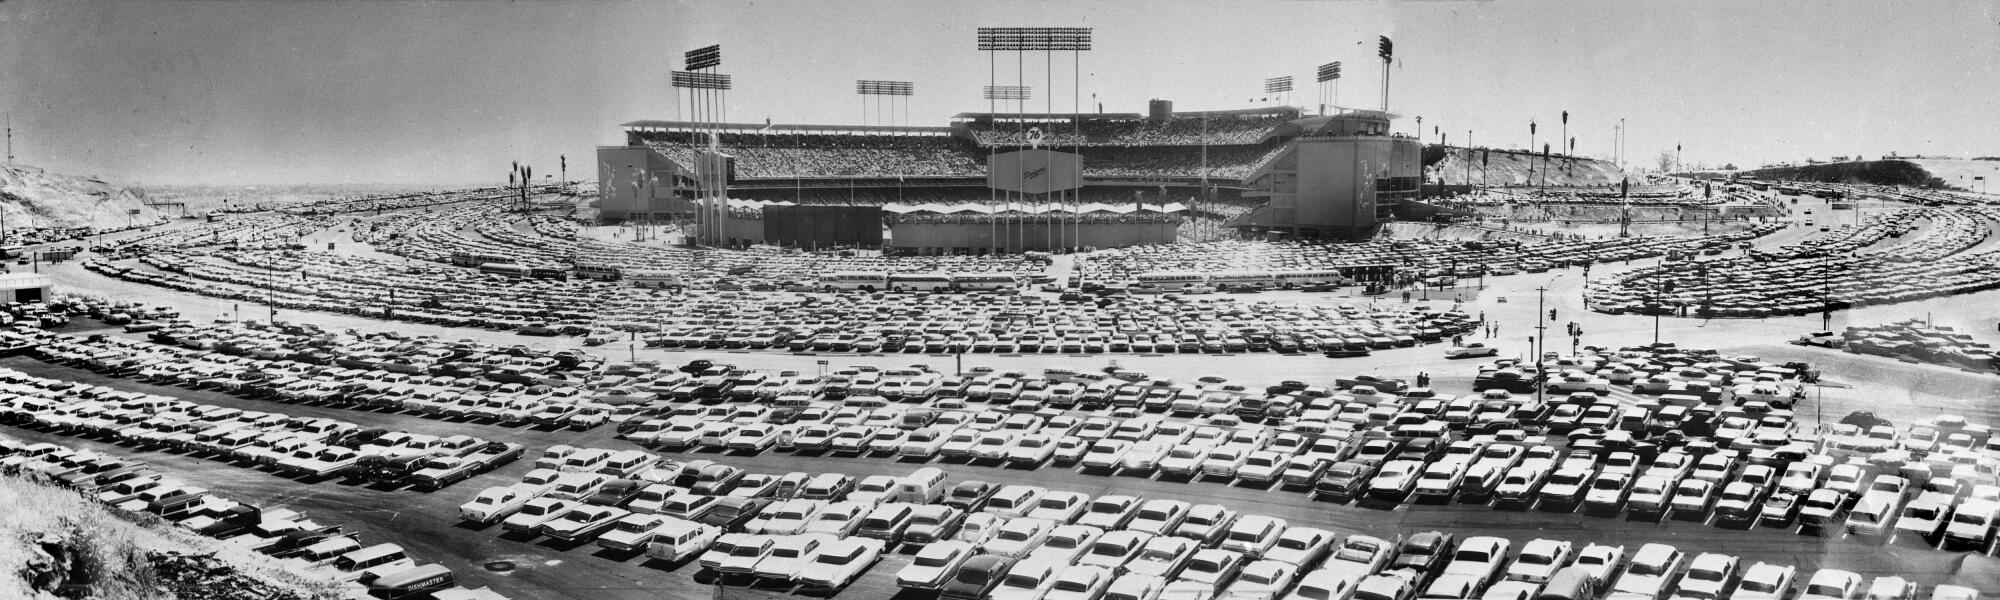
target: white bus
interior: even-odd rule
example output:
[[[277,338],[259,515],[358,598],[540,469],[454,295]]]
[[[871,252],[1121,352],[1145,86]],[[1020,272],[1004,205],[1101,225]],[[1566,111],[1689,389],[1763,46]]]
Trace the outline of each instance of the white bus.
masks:
[[[1135,283],[1152,285],[1164,290],[1179,290],[1187,287],[1205,285],[1208,281],[1208,276],[1202,273],[1188,272],[1155,272],[1135,275]]]
[[[1226,285],[1232,287],[1251,285],[1266,287],[1275,287],[1279,281],[1273,273],[1265,271],[1234,271],[1232,272],[1219,272],[1211,274],[1208,279],[1210,284],[1220,288]]]
[[[898,273],[889,275],[889,289],[896,291],[932,291],[949,290],[953,283],[953,277],[943,273]]]
[[[950,276],[951,283],[960,290],[969,291],[986,291],[1013,288],[1019,285],[1019,281],[1015,276],[1008,274],[955,274]]]
[[[889,282],[889,274],[882,272],[836,272],[820,276],[820,281],[823,286],[843,290],[883,290],[888,288]]]
[[[1352,280],[1336,270],[1297,270],[1293,271],[1281,271],[1274,273],[1275,277],[1280,283],[1295,286],[1318,284],[1350,285]]]

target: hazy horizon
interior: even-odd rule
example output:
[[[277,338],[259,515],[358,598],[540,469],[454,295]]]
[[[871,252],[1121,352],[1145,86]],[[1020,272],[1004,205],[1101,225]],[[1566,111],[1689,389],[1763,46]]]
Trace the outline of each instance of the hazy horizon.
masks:
[[[1341,104],[1373,108],[1379,100],[1376,35],[1396,40],[1390,105],[1402,133],[1441,128],[1452,143],[1528,149],[1528,120],[1540,123],[1534,144],[1555,143],[1566,110],[1579,155],[1607,156],[1619,117],[1628,122],[1627,163],[1648,166],[1656,154],[1684,145],[1683,162],[1743,166],[1845,155],[2000,156],[2000,18],[2000,2],[1981,0],[1870,4],[1798,0],[1746,3],[1705,0],[1611,3],[1510,0],[1487,2],[918,2],[910,0],[733,3],[680,1],[406,2],[373,1],[171,2],[13,0],[0,5],[0,109],[12,118],[20,163],[136,185],[324,185],[452,186],[504,184],[509,163],[520,160],[551,176],[565,154],[574,180],[594,177],[594,146],[622,144],[621,123],[686,115],[666,81],[686,50],[720,43],[724,72],[734,76],[727,121],[861,125],[887,119],[853,94],[857,78],[914,81],[908,124],[940,125],[957,112],[987,110],[978,88],[992,82],[1033,86],[1026,110],[1085,111],[1144,112],[1148,98],[1171,98],[1179,111],[1259,107],[1263,79],[1288,74],[1297,82],[1292,105],[1315,102],[1314,66],[1342,60]],[[980,26],[1082,26],[1094,28],[1095,48],[1076,57],[1031,53],[991,75],[972,35]]]

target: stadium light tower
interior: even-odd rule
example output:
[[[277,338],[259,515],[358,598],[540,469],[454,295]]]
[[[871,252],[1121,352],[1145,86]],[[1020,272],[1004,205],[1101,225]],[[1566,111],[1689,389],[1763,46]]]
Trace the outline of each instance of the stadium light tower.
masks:
[[[1289,104],[1284,99],[1293,89],[1293,81],[1290,75],[1265,79],[1264,90],[1268,97],[1275,97],[1280,98],[1280,104]]]
[[[1316,78],[1320,88],[1320,96],[1321,114],[1325,113],[1325,106],[1329,104],[1338,106],[1338,82],[1341,76],[1342,64],[1339,60],[1318,66]],[[1332,93],[1330,100],[1327,94],[1327,85],[1330,81]]]
[[[1036,51],[1045,52],[1045,85],[1049,86],[1049,112],[1053,105],[1053,52],[1071,52],[1073,67],[1073,105],[1080,99],[1080,52],[1092,50],[1092,29],[1087,27],[980,27],[977,31],[977,50],[989,53],[989,83],[987,96],[989,100],[1004,99],[1014,91],[1004,91],[997,81],[997,55],[1002,52],[1014,52],[1017,59],[1017,81],[1013,88],[1017,89],[1022,113],[1028,96],[1023,81],[1026,53]],[[1016,145],[1022,145],[1027,139],[1024,118],[1020,124]]]
[[[869,97],[873,96],[878,99],[887,97],[890,104],[890,116],[892,122],[895,114],[894,104],[897,97],[907,98],[915,93],[913,83],[900,81],[856,80],[856,92],[863,100],[863,122],[866,123],[867,108],[866,104]],[[882,119],[878,116],[876,124],[881,125]],[[907,99],[904,106],[907,108]]]
[[[1382,76],[1383,80],[1381,110],[1387,112],[1389,104],[1390,65],[1393,60],[1393,41],[1385,36],[1379,36],[1378,53],[1383,62]]]
[[[713,245],[723,245],[727,239],[724,229],[729,216],[725,190],[720,189],[726,175],[720,172],[721,162],[715,152],[715,131],[726,118],[726,92],[733,86],[729,75],[713,72],[720,64],[720,45],[713,45],[684,53],[685,71],[671,72],[672,87],[689,90],[692,107],[692,120],[700,127],[710,128],[709,149],[696,166],[697,196],[704,218],[703,237]],[[652,209],[649,197],[647,205],[649,217]]]

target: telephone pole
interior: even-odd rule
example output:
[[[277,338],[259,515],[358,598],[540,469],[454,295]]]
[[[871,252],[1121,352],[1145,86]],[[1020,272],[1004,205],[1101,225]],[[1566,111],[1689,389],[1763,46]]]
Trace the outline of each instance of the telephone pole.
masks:
[[[1539,380],[1536,384],[1536,400],[1539,406],[1544,400],[1544,393],[1548,383],[1542,349],[1545,344],[1545,337],[1546,322],[1542,317],[1547,286],[1536,287],[1538,294],[1537,310],[1534,316],[1537,322],[1535,344],[1532,349],[1535,355],[1536,376]]]

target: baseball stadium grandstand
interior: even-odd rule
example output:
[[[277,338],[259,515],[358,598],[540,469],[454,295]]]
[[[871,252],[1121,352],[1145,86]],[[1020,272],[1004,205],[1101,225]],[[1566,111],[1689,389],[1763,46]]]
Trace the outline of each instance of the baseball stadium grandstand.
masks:
[[[1154,100],[1146,113],[960,113],[945,127],[809,125],[638,121],[625,124],[626,145],[599,148],[600,219],[609,222],[740,214],[703,212],[701,199],[719,191],[732,209],[803,205],[881,208],[865,218],[841,217],[842,222],[890,230],[885,245],[904,253],[935,254],[1074,250],[1172,242],[1186,238],[1185,226],[1201,223],[1279,237],[1354,239],[1367,237],[1401,197],[1416,190],[1417,142],[1388,134],[1390,113],[1345,110],[1333,115],[1307,115],[1294,107],[1175,112],[1170,101]],[[815,226],[829,238],[771,237],[760,228],[724,223],[719,226],[740,243],[764,242],[806,246],[881,237]],[[724,190],[703,190],[697,171],[707,155],[723,172],[708,180]]]

